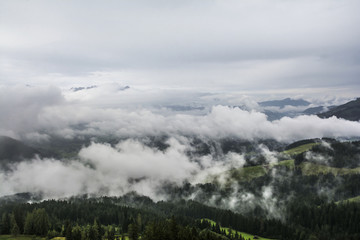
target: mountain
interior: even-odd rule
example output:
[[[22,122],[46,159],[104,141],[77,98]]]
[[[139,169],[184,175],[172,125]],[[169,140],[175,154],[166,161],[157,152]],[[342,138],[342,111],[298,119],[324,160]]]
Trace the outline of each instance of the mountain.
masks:
[[[318,114],[324,111],[325,109],[325,107],[323,106],[316,106],[318,107],[313,107],[305,109],[303,112],[303,114],[307,115]]]
[[[335,116],[339,118],[341,118],[352,121],[359,121],[360,119],[360,98],[357,98],[356,100],[348,102],[348,103],[335,107],[328,111],[324,113],[318,114],[319,117],[324,118],[329,118],[333,116]]]
[[[284,98],[286,99],[279,100],[275,100],[259,102],[259,105],[265,107],[278,107],[283,108],[286,106],[307,106],[311,103],[302,99],[298,99]]]
[[[26,203],[31,201],[32,203],[33,201],[35,202],[43,200],[43,198],[41,194],[39,193],[35,193],[26,192],[22,193],[17,193],[12,195],[8,195],[0,197],[0,205],[2,205],[6,203]]]
[[[194,106],[180,105],[171,105],[165,106],[173,111],[190,111],[203,110],[206,108],[202,106],[196,106],[198,107]]]
[[[96,88],[98,87],[95,85],[91,85],[93,86],[83,87],[72,87],[70,90],[74,92],[81,91],[82,90],[86,90]]]
[[[284,113],[277,112],[266,110],[262,113],[266,114],[268,120],[271,121],[277,120],[281,119],[281,118],[286,116],[286,114]]]
[[[24,158],[31,158],[40,153],[38,150],[26,145],[20,141],[14,139],[9,137],[4,136],[0,136],[0,165],[8,163],[8,162],[19,161]]]

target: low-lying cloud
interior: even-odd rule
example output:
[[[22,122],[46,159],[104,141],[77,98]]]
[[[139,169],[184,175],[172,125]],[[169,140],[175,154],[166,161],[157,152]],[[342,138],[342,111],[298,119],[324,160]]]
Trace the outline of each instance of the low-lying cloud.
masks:
[[[192,136],[214,138],[221,138],[234,137],[248,140],[261,139],[274,139],[284,142],[289,142],[302,139],[328,137],[360,137],[360,123],[336,118],[322,119],[315,116],[300,116],[293,118],[285,117],[275,121],[269,121],[265,114],[252,110],[245,110],[235,107],[220,105],[210,106],[208,111],[203,114],[181,113],[164,108],[148,107],[121,108],[111,107],[97,107],[66,100],[57,88],[14,88],[10,89],[0,88],[2,94],[0,104],[3,113],[0,117],[0,134],[27,140],[46,140],[53,136],[58,136],[66,138],[72,138],[84,136],[114,136],[122,138],[132,137],[159,136],[165,135],[170,136]]]
[[[18,163],[11,166],[11,171],[0,172],[0,196],[23,192],[42,193],[45,198],[56,198],[67,197],[80,194],[111,195],[122,195],[132,190],[159,200],[167,197],[160,194],[162,186],[166,183],[181,185],[185,180],[196,183],[204,181],[208,175],[223,172],[233,167],[242,167],[245,162],[243,157],[236,153],[231,153],[214,158],[209,155],[193,158],[187,155],[186,151],[191,148],[185,138],[183,141],[172,138],[166,142],[169,146],[166,150],[162,151],[148,147],[139,141],[129,139],[121,142],[114,146],[101,143],[93,143],[89,146],[81,149],[76,159],[69,160],[43,159],[38,158]]]

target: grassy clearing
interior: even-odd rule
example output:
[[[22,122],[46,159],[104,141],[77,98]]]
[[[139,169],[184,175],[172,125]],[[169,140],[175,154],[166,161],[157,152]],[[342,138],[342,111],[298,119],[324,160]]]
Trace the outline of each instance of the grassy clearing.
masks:
[[[235,235],[237,233],[246,239],[254,239],[255,235],[254,235],[247,233],[234,230],[230,228],[222,227],[220,227],[221,230],[225,230],[226,234],[229,234],[231,231],[231,234]],[[203,221],[205,220],[210,222],[212,226],[216,224],[216,222],[210,219],[205,219],[207,218],[201,220]],[[272,240],[272,239],[260,237],[261,236],[257,236],[256,235],[257,239],[264,240]]]
[[[267,173],[267,169],[263,166],[259,165],[258,166],[254,166],[241,168],[230,170],[229,175],[234,179],[238,181],[249,181],[255,178],[257,178],[263,176]]]
[[[262,165],[232,169],[225,174],[230,177],[228,180],[228,184],[230,184],[234,181],[243,182],[248,182],[256,178],[263,176],[268,173],[270,169],[276,166],[285,166],[290,170],[294,170],[295,166],[294,159],[290,159],[288,160],[284,160],[277,163],[272,164],[268,165]],[[352,169],[346,168],[336,168],[318,164],[306,162],[303,163],[298,166],[301,168],[304,175],[311,175],[326,174],[331,173],[335,175],[358,174],[360,173],[360,167]],[[292,156],[296,155],[309,150],[314,146],[320,143],[309,143],[285,151],[282,153]]]
[[[265,175],[272,168],[279,165],[281,166],[285,166],[290,170],[294,170],[295,166],[293,158],[289,160],[286,160],[276,163],[268,165],[260,165],[256,166],[246,167],[235,169],[229,171],[229,176],[230,174],[231,178],[240,182],[247,181],[251,181],[252,179],[260,177]]]
[[[115,237],[119,237],[117,238],[122,239],[122,235],[115,235]],[[125,240],[129,240],[129,237],[128,236],[124,236],[125,238],[124,237]],[[140,239],[141,239],[141,238],[140,237]]]
[[[290,149],[283,152],[285,154],[292,155],[296,155],[304,152],[309,150],[314,146],[320,144],[318,143],[308,143],[310,144],[306,144]]]
[[[335,203],[337,204],[341,204],[349,202],[350,203],[354,203],[352,202],[356,203],[360,203],[360,196],[355,197],[344,200],[342,200]]]
[[[35,236],[25,235],[19,235],[15,237],[16,236],[8,235],[0,235],[0,240],[45,240],[46,238],[39,237]],[[66,240],[66,238],[64,237],[55,237],[50,240]],[[117,235],[115,236],[120,238],[118,239],[121,239],[121,235]],[[125,240],[129,240],[128,236],[125,236]]]
[[[291,160],[286,160],[280,161],[277,163],[271,165],[271,167],[278,166],[276,165],[285,166],[291,170],[294,170],[295,166],[294,159],[289,159]]]
[[[39,237],[28,235],[20,235],[16,236],[8,235],[0,235],[0,240],[45,240],[45,238]]]
[[[236,169],[230,170],[229,174],[231,178],[240,182],[247,181],[251,181],[252,179],[260,177],[265,175],[268,171],[270,169],[277,165],[284,166],[288,167],[290,170],[294,170],[295,166],[294,161],[294,159],[290,159],[288,160],[280,161],[280,162],[266,166],[260,166],[262,165],[257,166],[247,167]],[[310,150],[311,148],[320,143],[308,143],[310,144],[305,144],[285,151],[282,153],[292,156]]]
[[[360,172],[360,167],[351,169],[349,168],[339,168],[331,167],[324,165],[317,164],[308,162],[304,162],[300,164],[300,165],[302,172],[303,175],[313,175],[326,174],[331,173],[336,176],[339,175],[355,174],[359,174]]]

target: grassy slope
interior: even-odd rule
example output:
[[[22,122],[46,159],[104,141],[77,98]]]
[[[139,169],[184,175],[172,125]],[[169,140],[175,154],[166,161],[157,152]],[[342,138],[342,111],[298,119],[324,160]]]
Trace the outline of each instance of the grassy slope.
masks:
[[[306,144],[290,149],[283,152],[285,154],[292,155],[296,155],[309,150],[314,146],[320,144],[318,143],[308,143],[310,144]]]
[[[317,164],[308,162],[304,162],[300,164],[300,166],[304,175],[314,175],[331,173],[336,176],[337,175],[356,174],[360,173],[360,167],[351,169],[349,168],[339,168],[331,167],[324,165]]]
[[[238,181],[249,181],[255,178],[261,177],[267,173],[269,169],[273,167],[278,165],[287,167],[291,170],[295,169],[294,159],[285,160],[268,166],[260,166],[262,165],[257,166],[247,167],[236,169],[230,170],[230,176],[234,179]],[[358,174],[360,173],[360,167],[352,169],[346,168],[336,168],[318,164],[306,162],[299,165],[300,169],[301,167],[303,175],[314,175],[331,173],[335,175]],[[310,150],[311,148],[320,143],[309,143],[311,144],[306,144],[287,150],[282,153],[289,155],[289,157],[293,156],[300,153]]]
[[[288,160],[280,161],[280,162],[266,166],[262,166],[262,165],[247,167],[236,169],[230,170],[229,174],[232,178],[237,180],[238,181],[249,181],[255,178],[260,177],[264,175],[268,172],[268,170],[275,166],[279,165],[288,167],[292,171],[295,167],[293,158]],[[297,154],[310,150],[313,146],[317,145],[319,143],[308,143],[310,144],[305,144],[282,152],[290,157]]]
[[[230,176],[238,181],[249,181],[253,179],[254,178],[260,177],[266,174],[267,170],[266,168],[260,165],[256,166],[254,166],[241,168],[230,170]]]
[[[15,237],[16,236],[6,235],[0,235],[0,240],[45,240],[46,238],[37,237],[33,236],[23,235],[19,235]],[[52,240],[66,240],[66,238],[64,237],[54,237],[56,238],[52,238]],[[121,239],[121,235],[115,235],[118,237]],[[125,240],[127,240],[129,239],[126,235],[125,238]]]
[[[0,235],[0,240],[45,240],[45,238],[38,237],[26,235],[19,235],[15,237],[16,236],[8,235]]]
[[[230,231],[234,236],[236,232],[240,235],[246,239],[253,239],[255,235],[249,234],[250,233],[241,232],[234,230],[230,228],[222,227],[220,227],[221,230],[225,230],[228,235]],[[216,222],[210,219],[203,219],[201,220],[206,220],[210,222],[213,225],[217,224],[216,223]],[[272,240],[268,238],[263,238],[263,237],[258,236],[257,235],[258,239],[263,240]]]
[[[335,203],[337,204],[344,203],[351,202],[349,203],[353,202],[360,203],[360,196],[355,197],[351,198],[344,200],[342,200]]]
[[[295,166],[294,159],[289,159],[291,160],[284,160],[277,163],[272,166],[274,166],[278,165],[282,166],[286,166],[287,167],[291,170],[294,170]]]

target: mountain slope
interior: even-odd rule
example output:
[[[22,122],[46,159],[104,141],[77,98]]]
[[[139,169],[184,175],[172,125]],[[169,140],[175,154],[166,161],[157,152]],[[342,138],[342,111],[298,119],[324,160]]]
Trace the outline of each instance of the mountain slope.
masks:
[[[324,118],[329,118],[333,116],[335,116],[339,118],[341,118],[352,121],[359,121],[360,119],[360,98],[357,98],[356,100],[348,102],[348,103],[335,107],[332,109],[324,113],[318,114],[319,117]]]
[[[31,158],[40,153],[39,151],[33,148],[26,145],[20,141],[14,139],[9,137],[4,136],[0,136],[0,164],[8,163],[10,161],[18,161],[22,159],[23,158]]]

